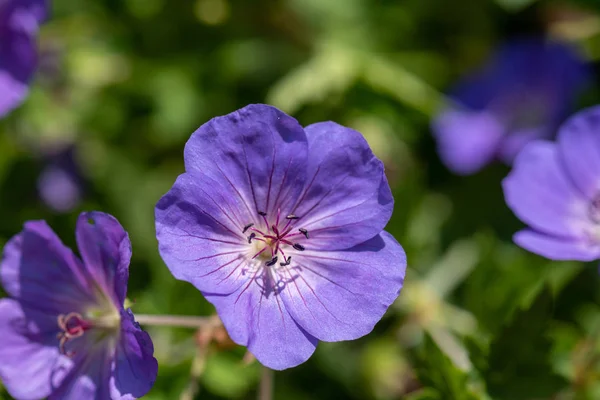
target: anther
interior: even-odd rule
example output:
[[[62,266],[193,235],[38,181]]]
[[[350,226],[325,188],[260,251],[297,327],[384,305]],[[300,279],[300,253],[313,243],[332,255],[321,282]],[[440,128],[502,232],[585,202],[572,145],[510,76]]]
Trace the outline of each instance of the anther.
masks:
[[[248,237],[248,243],[251,244],[252,238],[253,240],[256,236],[256,235],[253,231]]]
[[[286,259],[284,256],[284,262],[279,264],[281,265],[279,266],[285,266],[290,265],[291,261],[292,256],[291,258],[291,256]]]
[[[261,216],[265,217],[267,215],[266,212],[262,211],[258,211],[258,214]]]
[[[300,244],[296,243],[294,243],[293,246],[293,248],[300,251],[304,251],[305,249],[305,247]]]
[[[254,223],[250,223],[246,225],[245,225],[243,229],[242,233],[246,233],[246,231],[252,227],[253,225],[254,227]]]
[[[277,256],[273,257],[270,261],[266,262],[266,264],[265,265],[269,267],[272,266],[277,263],[278,259],[278,257]]]
[[[305,239],[309,239],[309,235],[308,231],[304,228],[299,228],[299,231],[307,238]]]
[[[295,220],[299,219],[299,217],[293,214],[289,214],[291,215],[286,216],[286,219],[291,220]]]

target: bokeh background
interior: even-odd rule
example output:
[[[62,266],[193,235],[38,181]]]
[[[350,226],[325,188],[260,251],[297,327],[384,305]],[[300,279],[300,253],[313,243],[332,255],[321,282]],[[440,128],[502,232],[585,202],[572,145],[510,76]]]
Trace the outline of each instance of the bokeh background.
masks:
[[[402,296],[370,335],[352,342],[320,343],[314,356],[302,366],[275,374],[275,399],[405,399],[409,400],[484,399],[600,399],[600,282],[597,263],[551,262],[515,246],[510,238],[522,225],[505,205],[500,183],[510,169],[499,162],[468,178],[453,175],[440,163],[429,127],[450,84],[482,63],[498,45],[519,35],[542,35],[572,42],[591,63],[594,76],[576,108],[600,103],[597,61],[600,56],[600,5],[599,1],[469,0],[54,0],[51,19],[43,26],[39,40],[41,62],[27,101],[0,122],[0,245],[20,230],[24,220],[46,219],[68,245],[74,246],[74,225],[81,210],[101,210],[115,215],[129,232],[134,247],[129,293],[135,313],[210,315],[215,311],[190,284],[174,280],[158,255],[154,226],[154,205],[183,170],[182,147],[192,132],[207,120],[255,102],[269,102],[296,117],[304,125],[330,119],[361,131],[383,161],[396,199],[395,212],[387,228],[405,248],[410,264]],[[149,327],[160,367],[158,380],[147,399],[254,399],[262,372],[259,364],[244,361],[245,350],[221,339],[200,350],[193,330]]]

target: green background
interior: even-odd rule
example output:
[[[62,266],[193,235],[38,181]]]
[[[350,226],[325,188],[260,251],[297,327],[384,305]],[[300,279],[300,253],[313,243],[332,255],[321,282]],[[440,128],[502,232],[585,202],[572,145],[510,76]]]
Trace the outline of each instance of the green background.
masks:
[[[182,146],[193,131],[210,118],[230,112],[249,103],[270,103],[295,116],[302,125],[329,119],[361,131],[385,165],[396,201],[394,214],[387,228],[406,249],[409,265],[405,286],[398,300],[371,334],[354,342],[320,343],[314,356],[301,366],[275,374],[275,399],[408,399],[412,400],[479,399],[600,399],[600,307],[598,263],[550,262],[513,245],[511,235],[523,226],[505,206],[500,183],[510,168],[496,164],[471,177],[455,177],[439,161],[428,124],[444,100],[443,93],[452,82],[481,63],[498,44],[517,34],[543,34],[572,40],[593,64],[600,55],[600,2],[594,1],[478,0],[54,0],[51,20],[44,26],[39,39],[43,62],[25,104],[0,123],[0,243],[7,241],[28,219],[46,219],[69,246],[74,246],[74,226],[80,210],[101,210],[115,215],[129,232],[133,245],[129,292],[135,313],[210,315],[214,310],[190,284],[174,280],[158,255],[154,226],[154,205],[183,170]],[[196,349],[193,330],[149,327],[160,367],[157,382],[146,398],[153,400],[255,398],[261,374],[259,364],[243,365],[244,348],[211,345],[203,359]],[[43,152],[71,143],[86,186],[81,204],[67,213],[53,212],[39,198],[35,183],[45,166]],[[597,72],[577,108],[598,103]]]

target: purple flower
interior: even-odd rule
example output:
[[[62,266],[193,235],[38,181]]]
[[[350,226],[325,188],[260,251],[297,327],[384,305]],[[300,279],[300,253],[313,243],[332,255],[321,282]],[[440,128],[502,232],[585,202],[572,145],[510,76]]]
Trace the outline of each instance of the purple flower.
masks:
[[[540,38],[529,38],[514,41],[502,47],[483,69],[462,81],[451,93],[454,104],[446,108],[432,123],[432,129],[438,144],[438,151],[442,160],[449,169],[459,174],[470,174],[476,172],[496,158],[510,164],[525,144],[534,139],[552,137],[557,127],[569,111],[575,98],[587,80],[588,74],[587,67],[574,51],[564,43],[547,42]]]
[[[517,233],[514,237],[515,243],[528,250],[553,260],[576,260],[587,261],[600,259],[600,105],[579,113],[567,121],[560,129],[556,143],[542,140],[533,142],[526,146],[516,159],[512,171],[503,182],[504,193],[508,205],[518,217],[531,227]]]
[[[156,205],[156,222],[160,253],[175,277],[193,283],[215,307],[231,337],[236,343],[244,345],[265,365],[274,369],[285,369],[306,361],[314,351],[318,340],[335,341],[355,339],[369,333],[398,295],[403,283],[406,261],[404,251],[391,235],[382,231],[392,214],[393,200],[381,162],[373,154],[360,133],[331,122],[322,122],[302,128],[296,120],[273,107],[265,105],[250,105],[231,114],[213,119],[199,128],[185,146],[185,173],[179,176],[173,187]]]
[[[0,118],[20,104],[26,96],[29,83],[34,73],[37,62],[37,48],[36,41],[40,23],[46,18],[47,10],[46,0],[0,0]]]
[[[149,335],[141,330],[129,309],[122,307],[126,296],[131,245],[127,234],[115,218],[100,212],[81,213],[77,224],[76,237],[82,260],[76,257],[61,241],[44,221],[31,221],[26,223],[23,230],[6,244],[0,268],[0,274],[4,288],[12,298],[0,300],[0,378],[10,394],[17,399],[66,399],[70,400],[93,399],[99,400],[118,399],[128,400],[141,397],[149,391],[157,375],[157,363],[153,356],[153,346]]]
[[[75,149],[74,146],[68,146],[57,151],[51,152],[46,157],[46,166],[43,170],[38,178],[37,186],[40,197],[45,204],[54,211],[61,213],[67,212],[73,209],[80,203],[83,193],[83,178],[80,174],[76,159]]]

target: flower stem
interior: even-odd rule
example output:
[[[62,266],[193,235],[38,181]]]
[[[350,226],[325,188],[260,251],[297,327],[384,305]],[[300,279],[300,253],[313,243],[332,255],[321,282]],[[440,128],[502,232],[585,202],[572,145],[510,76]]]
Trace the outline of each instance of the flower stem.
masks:
[[[139,324],[144,325],[166,326],[192,328],[197,329],[209,326],[220,325],[220,320],[215,317],[184,316],[165,315],[136,314],[135,319]]]
[[[273,400],[274,375],[273,370],[263,366],[262,373],[258,395],[258,400]]]

